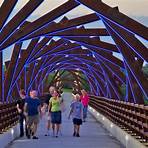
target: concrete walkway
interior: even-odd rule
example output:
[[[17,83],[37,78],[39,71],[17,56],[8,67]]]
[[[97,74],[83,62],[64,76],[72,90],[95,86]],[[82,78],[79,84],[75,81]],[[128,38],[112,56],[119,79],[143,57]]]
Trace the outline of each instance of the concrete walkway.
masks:
[[[41,121],[39,126],[38,133],[39,139],[37,140],[29,140],[25,138],[26,137],[14,141],[11,145],[8,146],[8,148],[54,148],[124,148],[117,140],[110,136],[110,134],[104,129],[100,123],[96,122],[96,121],[89,113],[88,117],[87,122],[83,123],[82,128],[81,126],[81,131],[80,136],[82,137],[74,137],[72,136],[73,130],[72,121],[67,119],[67,118],[69,111],[69,107],[71,100],[71,94],[67,93],[65,93],[64,96],[64,100],[66,100],[67,109],[63,114],[63,115],[62,136],[55,138],[51,136],[47,137],[44,136],[45,132],[45,121],[43,120]]]

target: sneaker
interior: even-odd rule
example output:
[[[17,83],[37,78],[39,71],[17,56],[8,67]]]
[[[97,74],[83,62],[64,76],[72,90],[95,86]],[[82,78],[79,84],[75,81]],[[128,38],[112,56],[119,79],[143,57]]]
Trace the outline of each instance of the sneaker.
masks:
[[[57,132],[55,137],[58,138],[59,136],[59,132],[58,134]]]
[[[32,139],[38,139],[38,137],[34,136],[33,135]]]
[[[76,137],[80,137],[79,132],[78,134],[77,132]]]
[[[50,136],[50,134],[48,133],[46,134],[44,135],[46,136]]]
[[[20,138],[24,136],[24,134],[20,134],[19,138],[20,136]]]

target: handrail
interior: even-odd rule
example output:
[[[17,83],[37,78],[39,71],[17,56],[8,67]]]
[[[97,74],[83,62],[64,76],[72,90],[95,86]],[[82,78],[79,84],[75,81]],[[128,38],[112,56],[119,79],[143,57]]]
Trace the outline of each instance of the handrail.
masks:
[[[129,134],[133,136],[141,142],[143,142],[147,143],[148,141],[148,106],[136,104],[133,103],[116,100],[106,98],[102,97],[98,97],[90,95],[90,101],[89,105],[95,109],[97,111],[101,113],[114,123],[116,124],[124,130],[128,132]]]
[[[4,133],[5,132],[9,129],[16,125],[18,122],[19,117],[18,119],[18,113],[16,108],[16,104],[14,101],[13,103],[1,104],[0,105],[0,134]]]

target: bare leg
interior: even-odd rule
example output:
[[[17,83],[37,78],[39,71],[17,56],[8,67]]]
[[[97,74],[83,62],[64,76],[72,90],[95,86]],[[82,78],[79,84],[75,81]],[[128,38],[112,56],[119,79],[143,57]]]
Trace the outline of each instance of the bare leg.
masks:
[[[47,125],[47,130],[50,130],[51,123],[50,120],[48,120]]]
[[[50,132],[51,123],[49,119],[47,122],[46,128],[47,130],[45,136],[49,136],[50,135],[49,130]]]
[[[33,135],[32,139],[37,139],[39,138],[35,136],[37,131],[38,123],[34,123],[33,126],[32,133],[32,137]]]
[[[59,130],[60,128],[60,124],[56,124],[56,137],[58,137]]]
[[[62,137],[62,126],[63,125],[59,124],[59,132]]]
[[[52,124],[53,136],[55,136],[55,124]]]
[[[76,136],[79,137],[80,137],[79,133],[80,129],[80,126],[78,124],[76,127]]]
[[[79,135],[80,131],[80,125],[78,125],[77,128],[77,132]]]
[[[77,130],[77,125],[74,124],[74,128],[73,131],[74,129],[73,136],[76,136]]]
[[[30,139],[32,134],[32,128],[34,124],[32,123],[34,122],[28,121],[27,125],[27,129],[28,133],[27,138]]]
[[[34,123],[32,131],[33,132],[33,136],[36,134],[38,125],[37,123]]]

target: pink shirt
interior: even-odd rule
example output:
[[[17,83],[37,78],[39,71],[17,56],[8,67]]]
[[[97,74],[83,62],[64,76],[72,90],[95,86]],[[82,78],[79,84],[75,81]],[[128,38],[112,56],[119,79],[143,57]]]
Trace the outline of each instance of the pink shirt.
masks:
[[[89,96],[87,95],[83,96],[82,94],[80,98],[81,98],[81,101],[84,106],[88,106],[89,100]]]

